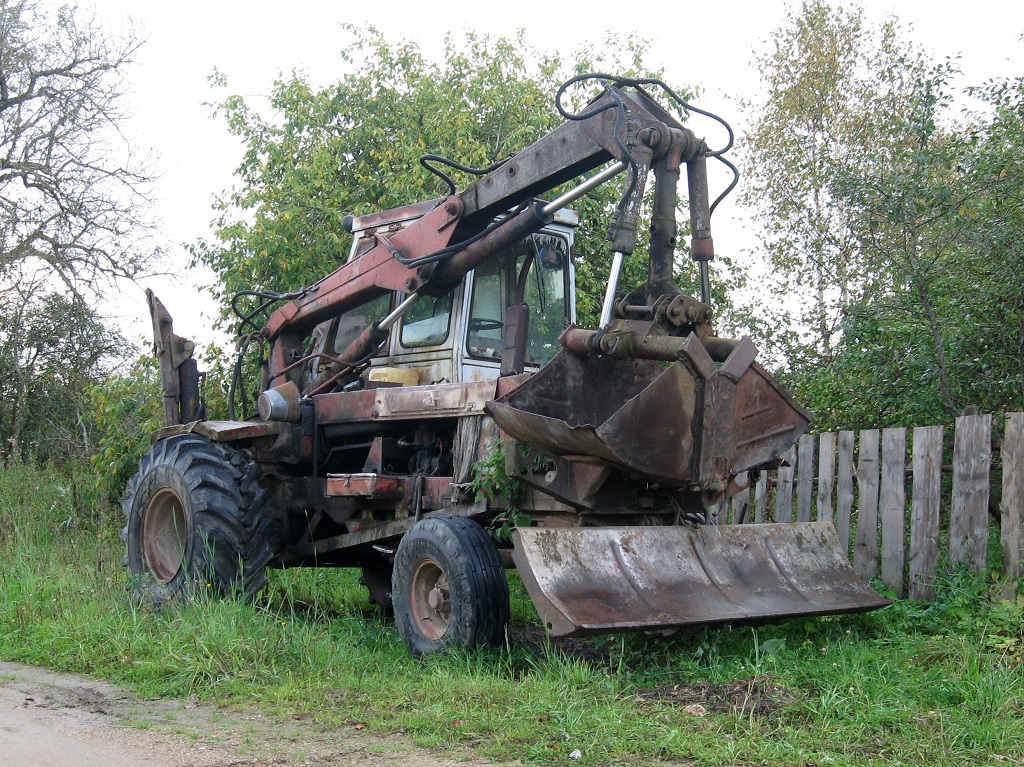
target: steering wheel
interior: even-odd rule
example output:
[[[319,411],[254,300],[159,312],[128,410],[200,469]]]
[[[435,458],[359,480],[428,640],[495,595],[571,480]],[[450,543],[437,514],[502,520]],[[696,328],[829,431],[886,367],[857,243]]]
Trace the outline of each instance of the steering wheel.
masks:
[[[469,330],[473,332],[479,332],[491,330],[499,330],[503,328],[503,323],[497,320],[484,318],[471,318],[468,324]]]

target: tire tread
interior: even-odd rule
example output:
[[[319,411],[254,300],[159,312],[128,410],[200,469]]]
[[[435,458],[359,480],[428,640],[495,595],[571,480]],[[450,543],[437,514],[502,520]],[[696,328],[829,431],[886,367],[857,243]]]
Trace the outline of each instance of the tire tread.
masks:
[[[509,619],[509,590],[504,568],[493,540],[479,524],[468,518],[452,515],[437,515],[421,520],[403,539],[396,554],[393,589],[396,624],[413,655],[425,655],[456,648],[467,649],[480,645],[499,645],[505,640],[505,629]],[[409,606],[411,576],[417,564],[427,557],[434,560],[441,567],[448,579],[451,593],[465,594],[465,603],[452,605],[451,621],[445,635],[436,641],[426,638],[415,627]],[[458,588],[451,587],[454,580],[459,582]]]
[[[267,583],[266,568],[279,552],[280,538],[275,519],[264,512],[268,494],[259,483],[259,470],[246,451],[216,444],[198,435],[186,434],[169,438],[155,444],[139,462],[139,470],[128,483],[127,496],[123,506],[127,523],[120,533],[130,549],[125,561],[132,570],[140,569],[141,554],[132,551],[133,542],[137,546],[139,534],[131,528],[147,499],[138,497],[149,474],[162,467],[177,475],[186,489],[191,510],[193,533],[192,556],[180,588],[161,589],[144,586],[135,588],[138,596],[156,603],[175,596],[187,583],[193,586],[209,578],[209,584],[218,596],[237,595],[252,599]]]

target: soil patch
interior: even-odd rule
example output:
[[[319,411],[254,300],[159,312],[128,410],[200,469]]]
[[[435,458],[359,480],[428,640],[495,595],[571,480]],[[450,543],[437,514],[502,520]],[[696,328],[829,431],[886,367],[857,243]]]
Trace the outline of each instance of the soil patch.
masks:
[[[664,685],[638,690],[637,695],[640,702],[655,701],[693,709],[692,713],[699,715],[704,712],[731,713],[766,715],[778,713],[786,706],[796,702],[796,698],[769,676],[756,677],[752,676],[730,683],[721,684],[703,683],[691,685]]]

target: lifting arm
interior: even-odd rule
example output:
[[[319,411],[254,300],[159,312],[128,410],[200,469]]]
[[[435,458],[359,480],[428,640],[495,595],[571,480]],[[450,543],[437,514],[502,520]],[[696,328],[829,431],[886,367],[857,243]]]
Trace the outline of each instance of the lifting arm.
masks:
[[[510,244],[544,227],[558,208],[534,199],[609,162],[616,162],[602,173],[602,183],[626,168],[626,189],[607,236],[618,259],[633,252],[641,201],[648,172],[654,164],[659,197],[674,202],[680,162],[688,163],[691,193],[702,187],[706,209],[705,144],[644,93],[610,86],[576,119],[571,119],[512,157],[459,193],[436,201],[426,214],[389,238],[378,234],[372,247],[319,281],[271,315],[263,332],[271,341],[268,382],[271,387],[285,382],[285,371],[301,354],[300,344],[316,325],[342,312],[388,292],[440,295],[456,286],[468,272]],[[362,343],[342,356],[351,362],[373,349],[373,327]],[[691,209],[692,228],[711,246],[705,217]],[[560,196],[557,207],[564,207],[597,184],[584,181],[578,193]],[[515,211],[495,227],[491,221],[510,210]]]

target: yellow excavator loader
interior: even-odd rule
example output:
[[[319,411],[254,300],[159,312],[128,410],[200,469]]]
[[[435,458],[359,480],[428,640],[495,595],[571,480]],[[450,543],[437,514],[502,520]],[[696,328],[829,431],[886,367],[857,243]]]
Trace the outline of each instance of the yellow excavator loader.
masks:
[[[548,135],[492,167],[462,191],[437,165],[461,166],[434,156],[426,165],[450,186],[446,197],[345,220],[354,240],[348,262],[318,282],[290,295],[251,290],[235,301],[241,322],[229,421],[206,420],[191,343],[174,334],[170,316],[154,295],[150,300],[163,380],[166,421],[129,486],[123,535],[137,597],[160,604],[204,583],[222,594],[254,595],[264,584],[270,567],[339,566],[360,568],[373,601],[394,612],[397,627],[414,655],[502,641],[509,618],[507,568],[517,568],[547,629],[554,635],[640,630],[867,610],[887,604],[853,573],[829,523],[710,525],[707,510],[730,496],[746,473],[775,465],[806,429],[811,418],[759,363],[751,340],[719,338],[712,331],[707,263],[713,256],[706,162],[725,159],[659,105],[649,90],[662,84],[599,76],[603,90],[582,110]],[[572,203],[618,176],[625,182],[609,226],[610,275],[597,328],[576,327]],[[677,186],[685,167],[692,255],[701,273],[701,299],[686,294],[674,281]],[[640,211],[651,210],[648,280],[626,291],[619,288],[623,259],[634,252]],[[245,374],[258,369],[261,377],[257,391]],[[548,202],[539,197],[577,184]],[[693,111],[665,88],[681,110]]]

